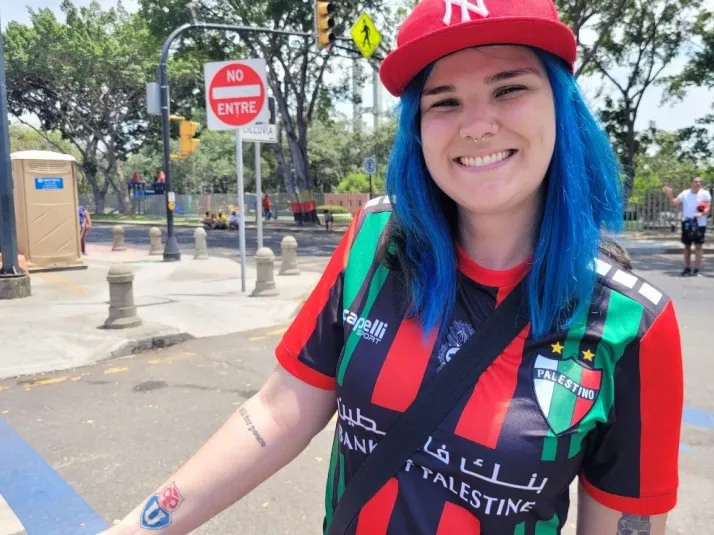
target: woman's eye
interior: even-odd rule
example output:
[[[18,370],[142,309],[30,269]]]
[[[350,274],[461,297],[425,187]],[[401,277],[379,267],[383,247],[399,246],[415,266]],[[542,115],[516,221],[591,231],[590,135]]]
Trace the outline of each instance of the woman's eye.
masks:
[[[503,88],[502,88],[497,91],[495,96],[498,98],[499,97],[506,96],[526,89],[526,87],[524,86],[511,86]]]
[[[431,106],[433,107],[448,107],[457,106],[459,102],[455,99],[444,99],[446,100],[441,100],[436,102]]]

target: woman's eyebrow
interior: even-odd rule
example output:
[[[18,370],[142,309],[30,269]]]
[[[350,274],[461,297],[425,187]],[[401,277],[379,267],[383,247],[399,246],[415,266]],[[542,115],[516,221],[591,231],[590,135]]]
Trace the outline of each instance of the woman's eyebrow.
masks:
[[[517,69],[505,71],[493,75],[487,76],[484,80],[485,85],[491,85],[503,81],[525,75],[532,74],[541,77],[541,72],[537,69],[533,67],[526,67]]]
[[[449,92],[456,92],[455,86],[451,85],[442,85],[431,88],[423,89],[421,97],[436,95]]]

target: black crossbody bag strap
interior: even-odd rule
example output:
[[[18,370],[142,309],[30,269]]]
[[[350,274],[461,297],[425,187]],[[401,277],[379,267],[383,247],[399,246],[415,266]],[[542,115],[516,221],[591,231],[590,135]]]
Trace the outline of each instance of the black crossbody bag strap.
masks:
[[[487,319],[479,325],[476,333],[467,340],[448,364],[426,385],[406,411],[398,418],[373,451],[368,455],[347,486],[338,503],[327,535],[343,535],[362,508],[383,486],[389,479],[401,469],[415,452],[423,447],[430,435],[446,417],[459,400],[469,392],[482,374],[529,323],[524,300],[523,280],[521,281]]]

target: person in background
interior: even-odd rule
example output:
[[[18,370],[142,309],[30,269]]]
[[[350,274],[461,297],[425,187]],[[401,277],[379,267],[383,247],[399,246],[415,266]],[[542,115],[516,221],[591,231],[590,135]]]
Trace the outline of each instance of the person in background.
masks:
[[[262,200],[262,204],[264,216],[267,222],[272,218],[271,206],[272,207],[271,199],[267,193],[265,193]]]
[[[331,212],[329,210],[325,209],[323,213],[324,213],[324,219],[326,230],[328,231],[332,230],[333,224],[333,216]]]
[[[711,210],[711,194],[702,187],[702,181],[701,177],[695,177],[692,181],[690,188],[682,191],[675,199],[671,187],[664,186],[663,191],[669,200],[670,206],[682,206],[682,233],[681,240],[684,245],[684,268],[680,276],[699,276],[701,267],[707,221],[707,217]],[[691,247],[693,243],[695,247],[695,259],[694,270],[691,269]]]
[[[81,253],[86,256],[86,237],[89,231],[92,227],[91,217],[88,211],[84,206],[85,205],[80,205],[79,210],[80,236]]]
[[[226,230],[228,227],[228,219],[224,213],[220,212],[219,211],[218,216],[215,224],[215,228],[221,230]]]
[[[214,224],[214,220],[211,216],[209,211],[205,212],[205,216],[202,221],[202,224],[205,230],[209,230],[213,229]]]
[[[232,230],[238,230],[240,226],[240,222],[238,217],[236,211],[232,211],[231,215],[229,219],[229,229]]]

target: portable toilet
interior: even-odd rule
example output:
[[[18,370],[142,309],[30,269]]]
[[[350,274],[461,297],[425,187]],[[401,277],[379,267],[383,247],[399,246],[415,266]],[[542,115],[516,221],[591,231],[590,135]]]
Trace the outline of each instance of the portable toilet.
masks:
[[[11,154],[18,244],[18,252],[26,258],[28,271],[82,266],[79,219],[78,188],[75,158],[71,155],[46,151],[19,151]]]

